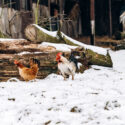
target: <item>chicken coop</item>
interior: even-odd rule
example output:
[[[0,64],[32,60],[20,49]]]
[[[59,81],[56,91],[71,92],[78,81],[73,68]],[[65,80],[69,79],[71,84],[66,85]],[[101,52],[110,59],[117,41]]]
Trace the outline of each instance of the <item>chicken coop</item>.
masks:
[[[58,29],[60,25],[60,19],[61,21],[61,31],[68,35],[69,36],[76,38],[83,36],[89,36],[92,34],[102,36],[106,35],[111,36],[118,30],[120,30],[120,19],[121,9],[124,4],[125,4],[125,0],[72,0],[22,0],[0,0],[0,31],[6,35],[13,38],[25,38],[24,31],[25,27],[30,24],[32,23],[36,23],[36,22],[41,26],[51,31],[58,30]]]

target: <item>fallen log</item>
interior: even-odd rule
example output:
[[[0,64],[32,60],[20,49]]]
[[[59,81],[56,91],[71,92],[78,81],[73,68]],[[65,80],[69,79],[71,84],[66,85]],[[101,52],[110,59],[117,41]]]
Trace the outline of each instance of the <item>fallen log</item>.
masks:
[[[88,50],[85,44],[81,43],[80,42],[70,38],[61,32],[59,31],[55,32],[51,32],[44,29],[35,24],[31,24],[33,25],[29,25],[25,30],[25,34],[27,38],[28,39],[33,42],[40,43],[44,41],[52,43],[64,43],[70,45],[78,46],[78,48],[82,48],[82,51],[84,51],[87,57],[87,55],[91,56],[91,59],[90,64],[93,65],[97,65],[109,67],[112,67],[112,61],[110,56],[108,52],[105,55],[97,53],[96,51],[96,47],[95,46],[95,51],[92,50],[88,48]]]
[[[79,47],[77,48],[73,51],[79,52],[80,58],[80,59],[84,59],[85,60],[84,58],[87,58],[88,64],[89,65],[96,65],[108,67],[112,67],[113,65],[111,57],[108,51],[107,50],[107,54],[105,55],[99,54],[95,52],[93,52],[93,51],[89,49],[84,49],[83,47]]]
[[[57,32],[51,32],[51,33],[48,31],[42,28],[42,31],[39,26],[34,24],[35,25],[28,25],[25,30],[25,34],[26,38],[34,43],[40,43],[44,41],[48,42],[57,43],[66,43],[64,41],[57,38],[56,33]]]

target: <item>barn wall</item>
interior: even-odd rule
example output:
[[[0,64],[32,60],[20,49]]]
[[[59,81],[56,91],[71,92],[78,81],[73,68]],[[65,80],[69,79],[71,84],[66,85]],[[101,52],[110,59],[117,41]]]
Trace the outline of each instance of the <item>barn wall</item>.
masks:
[[[62,26],[61,31],[68,35],[69,36],[74,37],[78,37],[80,33],[81,35],[82,31],[81,26],[82,28],[81,24],[80,20],[81,21],[79,12],[78,10],[78,14],[73,9],[72,12],[69,14],[68,19],[63,18]],[[50,15],[49,8],[47,6],[43,5],[39,5],[38,14],[38,18],[49,18],[54,16],[52,15]],[[35,24],[35,19],[36,5],[37,7],[36,3],[33,3],[32,7],[33,13],[33,18]],[[52,24],[48,26],[52,26],[54,25],[52,21],[51,20],[47,23],[51,23]],[[77,9],[75,8],[74,8],[75,10]],[[79,17],[77,18],[76,18],[77,16]],[[75,15],[75,18],[72,17],[74,17]],[[59,20],[58,21],[59,23]]]
[[[20,10],[16,10],[12,8],[0,8],[0,16],[1,14],[0,23],[0,31],[9,36],[9,37],[16,38],[25,38],[24,31],[25,27],[29,24],[31,23],[35,23],[35,19],[36,7],[37,6],[36,3],[33,2],[32,5],[32,11],[30,11],[26,10],[21,7],[22,9]],[[75,12],[73,11],[77,9],[73,9],[71,13],[68,13],[71,15],[67,15],[68,19],[63,18],[63,21],[61,31],[68,35],[69,36],[73,37],[77,37],[82,33],[81,18],[79,12],[75,11]],[[48,6],[44,5],[40,3],[38,11],[38,17],[46,18],[50,19],[50,14]],[[73,18],[74,19],[70,18],[75,16],[74,15],[78,16],[78,18],[77,19]],[[53,25],[51,21],[51,20],[47,23],[50,23],[52,24],[48,26],[52,26]],[[23,1],[22,1],[24,5],[24,0]],[[56,0],[55,4],[57,2]]]
[[[27,11],[23,12],[25,11],[20,11],[10,8],[0,8],[0,31],[6,35],[13,38],[24,38],[24,30],[27,25],[31,23],[32,23],[32,16],[31,12]]]
[[[18,37],[20,38],[22,37],[21,30],[22,23],[22,19],[20,15],[19,13],[18,15],[18,11],[15,10],[10,8],[0,8],[0,16],[1,14],[0,22],[1,26],[0,24],[0,31],[9,36],[13,36],[11,37],[16,38]]]

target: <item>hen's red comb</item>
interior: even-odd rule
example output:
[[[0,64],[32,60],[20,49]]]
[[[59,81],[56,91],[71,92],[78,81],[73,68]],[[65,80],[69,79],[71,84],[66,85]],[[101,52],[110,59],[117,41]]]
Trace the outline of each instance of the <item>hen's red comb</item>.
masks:
[[[56,56],[61,56],[62,54],[60,51],[59,54],[58,52]]]

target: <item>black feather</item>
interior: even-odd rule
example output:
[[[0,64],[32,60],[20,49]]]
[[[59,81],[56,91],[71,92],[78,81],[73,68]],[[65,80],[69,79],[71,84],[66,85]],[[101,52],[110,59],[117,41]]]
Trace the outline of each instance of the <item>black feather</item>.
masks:
[[[74,62],[75,65],[78,70],[78,62],[76,58],[75,57],[73,52],[71,52],[71,54],[69,58],[70,63],[71,62]]]
[[[40,61],[36,59],[32,58],[32,60],[34,64],[38,64],[38,68],[40,65]]]

